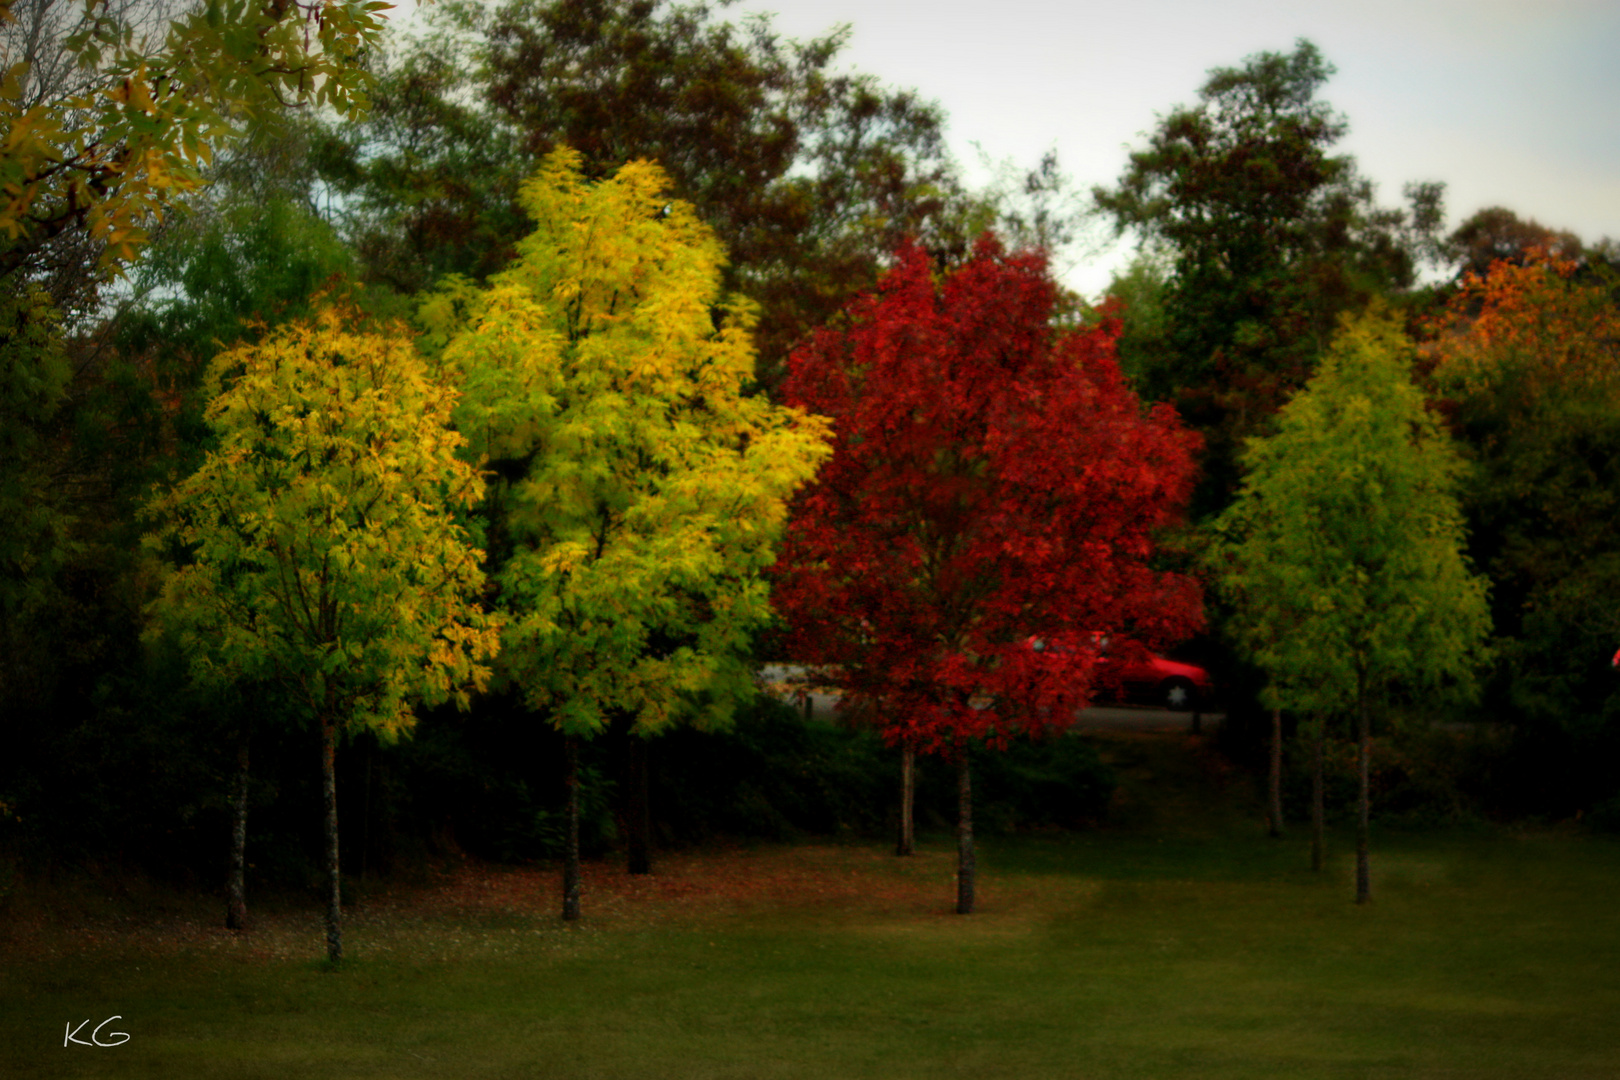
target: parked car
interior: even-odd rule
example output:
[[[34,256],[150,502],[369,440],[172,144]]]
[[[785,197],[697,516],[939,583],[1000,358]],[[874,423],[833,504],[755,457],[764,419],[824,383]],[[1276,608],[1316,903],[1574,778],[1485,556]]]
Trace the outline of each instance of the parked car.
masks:
[[[1125,663],[1119,677],[1119,687],[1127,700],[1138,701],[1177,711],[1191,711],[1199,708],[1211,698],[1213,683],[1206,670],[1198,666],[1171,660],[1149,651],[1145,657]],[[1102,662],[1107,665],[1110,661],[1105,653]]]
[[[1177,711],[1190,711],[1203,707],[1213,696],[1214,684],[1206,669],[1198,666],[1171,660],[1147,650],[1137,649],[1126,659],[1110,654],[1108,638],[1098,635],[1100,650],[1097,685],[1100,700],[1135,702]],[[1037,651],[1046,646],[1038,637],[1030,643]]]

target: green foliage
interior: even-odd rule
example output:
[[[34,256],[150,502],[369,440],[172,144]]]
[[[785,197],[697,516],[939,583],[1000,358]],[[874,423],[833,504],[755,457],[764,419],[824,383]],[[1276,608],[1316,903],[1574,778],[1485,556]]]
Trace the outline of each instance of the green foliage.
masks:
[[[1515,727],[1519,773],[1501,797],[1516,809],[1560,814],[1576,812],[1618,790],[1609,762],[1620,741],[1620,683],[1608,663],[1620,638],[1620,468],[1620,315],[1614,275],[1602,268],[1536,256],[1493,264],[1487,277],[1467,277],[1434,327],[1427,351],[1433,386],[1448,402],[1453,423],[1474,464],[1464,494],[1475,560],[1492,578],[1494,619],[1505,641],[1491,694],[1494,715]]]
[[[659,161],[668,176],[671,194],[693,205],[729,254],[721,284],[761,305],[756,334],[762,382],[774,383],[792,346],[876,280],[883,261],[904,237],[915,234],[936,251],[961,254],[992,215],[963,190],[946,149],[942,114],[912,92],[888,89],[871,76],[833,71],[848,30],[805,42],[781,38],[765,16],[730,24],[708,3],[515,0],[490,7],[447,1],[426,17],[436,28],[394,61],[380,78],[374,115],[361,127],[338,132],[322,170],[356,210],[348,223],[371,279],[414,293],[451,271],[481,279],[506,262],[522,228],[518,182],[546,155],[562,145],[576,149],[585,178],[600,181],[634,158]]]
[[[1377,310],[1345,322],[1312,380],[1280,413],[1275,436],[1250,441],[1243,459],[1249,473],[1235,503],[1218,521],[1209,565],[1238,608],[1234,630],[1252,658],[1271,675],[1270,704],[1311,713],[1343,712],[1396,684],[1431,692],[1470,689],[1473,669],[1484,657],[1489,621],[1484,580],[1470,573],[1463,557],[1464,530],[1456,495],[1463,471],[1462,459],[1428,412],[1410,374],[1414,348],[1392,317]]]
[[[1135,230],[1145,242],[1165,247],[1174,263],[1163,301],[1169,326],[1164,348],[1138,374],[1140,390],[1149,399],[1173,401],[1207,438],[1206,480],[1194,507],[1201,515],[1224,507],[1237,483],[1237,460],[1243,439],[1261,432],[1268,417],[1307,379],[1318,354],[1327,346],[1340,313],[1362,308],[1369,297],[1411,286],[1417,261],[1434,250],[1433,233],[1441,221],[1439,184],[1409,186],[1409,211],[1378,209],[1371,184],[1357,174],[1353,158],[1329,152],[1348,130],[1345,121],[1315,96],[1334,71],[1313,44],[1302,39],[1291,54],[1259,53],[1239,67],[1212,70],[1195,107],[1178,107],[1162,118],[1146,149],[1135,152],[1116,189],[1095,188],[1094,201],[1120,231]]]
[[[652,743],[653,801],[665,840],[690,842],[722,836],[783,840],[812,835],[878,835],[892,832],[897,817],[899,758],[870,727],[846,727],[805,721],[793,707],[763,695],[738,713],[734,726],[724,732],[674,731]],[[1104,820],[1116,779],[1089,740],[1066,736],[1040,740],[1016,739],[1004,750],[973,749],[976,824],[989,834],[1044,827],[1080,827]],[[917,762],[916,812],[925,829],[949,829],[955,821],[957,793],[954,767],[926,756]]]
[[[23,607],[38,599],[38,587],[50,579],[67,552],[65,499],[53,482],[53,461],[59,437],[57,421],[66,398],[71,374],[59,328],[59,316],[40,289],[27,287],[0,291],[0,463],[0,519],[7,523],[0,533],[0,625],[9,628]]]
[[[752,309],[720,295],[721,247],[688,204],[670,198],[662,171],[647,162],[631,162],[607,182],[586,183],[576,153],[556,151],[522,191],[537,228],[520,246],[520,260],[479,293],[457,285],[428,299],[423,318],[446,342],[441,361],[467,389],[455,419],[474,453],[490,456],[500,477],[489,504],[502,542],[498,600],[510,616],[501,665],[534,708],[570,734],[595,734],[617,713],[632,716],[640,729],[653,732],[683,714],[717,724],[753,684],[742,654],[751,632],[770,617],[763,571],[772,561],[788,498],[826,454],[823,423],[743,392],[753,373]]]
[[[525,149],[519,132],[480,98],[475,75],[481,66],[466,35],[455,28],[464,12],[453,1],[422,10],[420,18],[429,24],[450,23],[449,28],[379,57],[369,113],[358,122],[327,126],[312,146],[308,164],[327,186],[342,196],[337,220],[359,257],[364,280],[408,295],[422,291],[447,274],[459,274],[481,281],[508,264],[529,224],[516,191],[536,160]]]
[[[1158,376],[1172,360],[1173,352],[1170,340],[1171,324],[1166,308],[1166,295],[1170,285],[1170,262],[1162,255],[1140,251],[1122,271],[1117,272],[1104,292],[1107,298],[1118,301],[1121,330],[1116,346],[1121,372],[1139,389]]]
[[[201,415],[207,404],[205,376],[215,355],[245,340],[260,340],[274,324],[310,315],[323,287],[336,286],[353,265],[352,255],[328,225],[281,191],[258,194],[228,189],[221,198],[194,201],[163,230],[131,272],[137,300],[119,315],[112,328],[120,363],[127,368],[129,404],[142,410],[150,436],[161,445],[169,467],[192,468],[209,436]]]
[[[463,440],[447,428],[456,393],[432,380],[401,327],[376,331],[343,327],[352,314],[328,308],[312,322],[292,323],[263,341],[224,353],[215,361],[214,376],[227,384],[207,409],[220,443],[196,472],[157,497],[150,509],[161,525],[152,546],[176,550],[183,560],[152,609],[158,625],[176,633],[202,683],[227,686],[255,680],[281,682],[307,717],[392,737],[411,727],[413,702],[459,699],[488,676],[482,660],[495,653],[498,621],[480,611],[481,556],[453,515],[477,501],[483,488],[475,472],[454,455]]]

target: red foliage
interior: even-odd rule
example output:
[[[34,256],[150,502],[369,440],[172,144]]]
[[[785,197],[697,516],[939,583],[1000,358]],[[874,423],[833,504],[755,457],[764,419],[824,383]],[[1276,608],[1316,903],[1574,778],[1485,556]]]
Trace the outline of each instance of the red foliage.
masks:
[[[845,327],[823,329],[793,354],[784,393],[790,403],[835,420],[834,456],[797,501],[777,568],[777,599],[790,624],[795,659],[830,665],[845,695],[869,707],[889,742],[937,752],[973,738],[1001,744],[1015,732],[1065,728],[1093,690],[1096,634],[1156,647],[1197,630],[1202,620],[1200,592],[1192,579],[1149,568],[1154,532],[1177,522],[1190,491],[1198,439],[1167,405],[1145,411],[1116,367],[1117,320],[1082,330],[1054,330],[1049,322],[1058,295],[1040,253],[1008,254],[987,234],[968,262],[936,281],[920,248],[905,247],[876,291],[853,302]]]

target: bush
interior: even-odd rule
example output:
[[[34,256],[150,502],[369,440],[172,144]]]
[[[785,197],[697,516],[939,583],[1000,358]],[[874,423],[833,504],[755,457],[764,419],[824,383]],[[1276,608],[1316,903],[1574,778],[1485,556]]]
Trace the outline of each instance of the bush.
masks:
[[[1370,808],[1372,819],[1386,826],[1417,827],[1453,824],[1475,819],[1479,814],[1478,802],[1469,793],[1467,782],[1477,758],[1477,740],[1472,732],[1431,729],[1373,738],[1369,768]],[[1329,738],[1324,755],[1324,804],[1328,819],[1350,820],[1356,814],[1359,793],[1358,746],[1354,741]],[[1302,738],[1285,741],[1284,816],[1296,821],[1310,819],[1310,745]]]
[[[739,715],[733,728],[720,734],[681,730],[654,741],[653,814],[664,842],[690,842],[717,834],[785,840],[802,835],[888,835],[897,827],[899,794],[899,755],[871,731],[805,721],[796,709],[764,695]],[[1061,735],[1042,741],[1016,741],[1003,751],[973,748],[975,826],[987,833],[1046,826],[1076,827],[1103,819],[1116,779],[1089,741]],[[951,829],[956,821],[956,773],[953,765],[937,757],[922,757],[916,772],[916,820],[922,829]]]

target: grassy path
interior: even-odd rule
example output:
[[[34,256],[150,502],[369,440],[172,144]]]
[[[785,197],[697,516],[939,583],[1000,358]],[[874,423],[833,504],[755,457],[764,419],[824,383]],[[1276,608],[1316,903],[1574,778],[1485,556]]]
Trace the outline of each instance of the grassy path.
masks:
[[[1143,743],[1123,746],[1125,824],[1091,833],[994,840],[984,843],[982,911],[967,919],[950,915],[952,856],[943,836],[912,861],[895,860],[874,846],[815,845],[706,851],[666,858],[652,879],[630,882],[610,866],[593,867],[583,924],[564,929],[554,917],[556,882],[550,871],[469,870],[425,888],[372,897],[355,911],[349,939],[356,960],[339,973],[321,969],[317,911],[267,912],[254,934],[232,938],[183,909],[120,931],[108,916],[14,924],[0,973],[0,1077],[230,1077],[1225,1078],[1620,1078],[1620,843],[1554,832],[1477,831],[1379,837],[1371,907],[1352,906],[1347,853],[1320,879],[1306,872],[1303,839],[1269,842],[1235,812],[1165,820],[1146,798],[1154,781],[1188,763]],[[114,1015],[131,1040],[119,1047],[62,1047],[65,1021]]]

